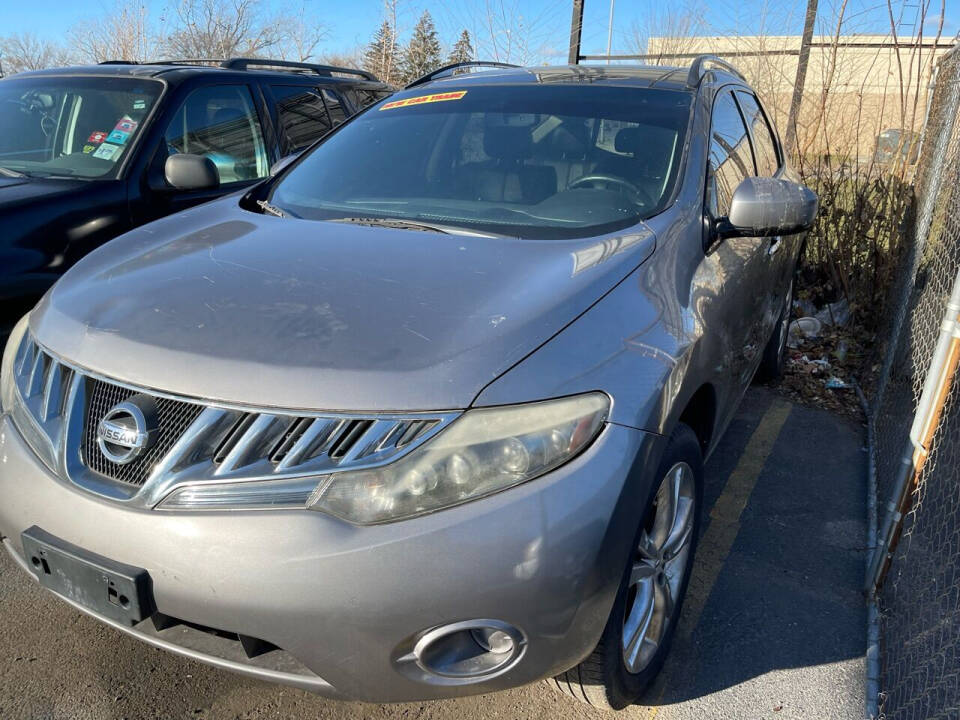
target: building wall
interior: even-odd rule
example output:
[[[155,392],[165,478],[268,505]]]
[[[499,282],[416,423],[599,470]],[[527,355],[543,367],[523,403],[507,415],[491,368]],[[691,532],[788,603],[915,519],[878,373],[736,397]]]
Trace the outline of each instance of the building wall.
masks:
[[[883,130],[895,128],[918,130],[922,127],[933,64],[948,50],[904,47],[896,48],[888,36],[857,35],[839,37],[842,46],[835,46],[830,36],[814,36],[798,120],[797,147],[806,155],[829,155],[839,158],[870,158],[875,151],[877,135]],[[724,57],[740,69],[757,89],[782,133],[785,129],[798,63],[798,54],[763,54],[772,51],[800,51],[800,36],[737,36],[731,37],[655,37],[650,39],[646,53],[659,56],[652,61],[667,64],[688,64],[690,59],[671,57],[679,53],[709,53]]]

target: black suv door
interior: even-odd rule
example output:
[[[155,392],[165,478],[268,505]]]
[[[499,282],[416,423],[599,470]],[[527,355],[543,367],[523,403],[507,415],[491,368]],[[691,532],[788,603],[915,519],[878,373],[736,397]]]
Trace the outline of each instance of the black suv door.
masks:
[[[271,165],[279,154],[269,141],[270,135],[258,97],[259,89],[243,83],[194,86],[182,94],[162,120],[161,137],[149,167],[140,209],[143,215],[139,222],[146,222],[247,187],[268,176]],[[168,157],[180,153],[207,156],[217,168],[220,178],[220,186],[214,189],[185,191],[169,187],[164,178],[164,165]]]

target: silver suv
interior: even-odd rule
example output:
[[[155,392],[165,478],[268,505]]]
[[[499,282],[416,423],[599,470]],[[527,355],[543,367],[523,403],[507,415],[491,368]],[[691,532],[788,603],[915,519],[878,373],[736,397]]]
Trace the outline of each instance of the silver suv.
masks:
[[[361,113],[252,191],[210,202],[123,235],[80,261],[13,330],[3,360],[0,438],[0,538],[23,568],[76,609],[156,646],[227,669],[334,697],[381,702],[440,698],[498,690],[565,673],[560,685],[594,704],[620,709],[638,697],[664,661],[684,596],[698,534],[704,465],[756,371],[775,376],[782,362],[794,269],[802,236],[815,218],[817,199],[786,166],[779,140],[755,93],[730,66],[702,57],[691,68],[555,67],[436,73]]]

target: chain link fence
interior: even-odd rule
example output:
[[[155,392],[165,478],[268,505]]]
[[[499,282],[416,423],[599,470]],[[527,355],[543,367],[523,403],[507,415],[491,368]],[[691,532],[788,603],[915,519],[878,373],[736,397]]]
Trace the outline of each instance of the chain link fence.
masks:
[[[960,376],[954,377],[960,352],[960,307],[955,304],[960,295],[960,49],[955,48],[939,62],[917,169],[915,208],[905,228],[910,240],[885,331],[885,356],[872,407],[873,455],[881,529],[867,586],[876,592],[880,622],[879,716],[891,720],[923,720],[960,717]]]

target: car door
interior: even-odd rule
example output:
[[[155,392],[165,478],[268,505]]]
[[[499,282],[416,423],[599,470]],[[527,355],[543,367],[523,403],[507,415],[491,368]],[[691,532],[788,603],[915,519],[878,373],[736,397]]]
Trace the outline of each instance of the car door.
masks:
[[[147,220],[163,216],[247,187],[268,176],[271,158],[265,138],[264,123],[250,87],[246,83],[203,85],[192,89],[180,101],[173,112],[167,115],[160,143],[152,162],[144,212],[148,215]],[[216,166],[220,179],[219,188],[185,191],[169,187],[163,178],[163,167],[168,157],[179,153],[201,155],[209,158]]]
[[[735,237],[719,238],[712,232],[708,242],[707,252],[716,266],[722,285],[720,289],[723,304],[722,339],[725,365],[740,393],[747,388],[759,363],[765,342],[764,333],[769,281],[767,251],[769,239],[754,237]],[[705,211],[711,229],[728,215],[733,193],[742,181],[756,172],[748,131],[739,107],[731,90],[723,89],[716,96],[712,112],[706,186]]]
[[[798,251],[799,236],[769,238],[767,249],[764,288],[766,292],[762,337],[769,337],[783,308],[793,271],[794,260]],[[754,94],[743,90],[736,90],[735,95],[748,128],[755,159],[758,176],[779,177],[783,175],[784,167],[778,141],[758,100]]]

